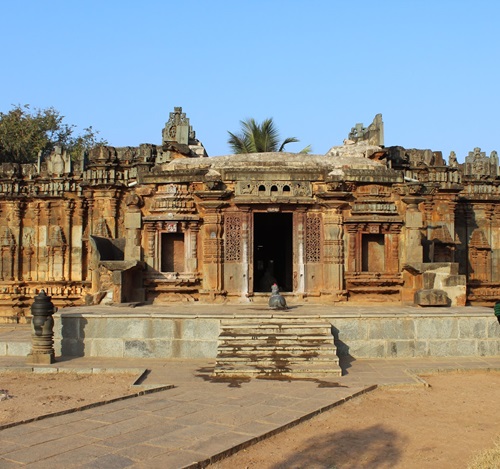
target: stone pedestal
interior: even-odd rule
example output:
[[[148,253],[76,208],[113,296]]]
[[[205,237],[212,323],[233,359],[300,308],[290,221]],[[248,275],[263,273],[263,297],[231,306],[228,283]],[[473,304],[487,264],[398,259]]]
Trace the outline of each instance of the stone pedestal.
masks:
[[[47,296],[43,290],[34,298],[34,302],[31,309],[32,313],[32,326],[33,330],[32,337],[32,351],[27,357],[27,363],[32,364],[51,364],[55,362],[55,356],[53,336],[54,321],[52,316],[54,312],[54,304],[50,301],[51,297]]]

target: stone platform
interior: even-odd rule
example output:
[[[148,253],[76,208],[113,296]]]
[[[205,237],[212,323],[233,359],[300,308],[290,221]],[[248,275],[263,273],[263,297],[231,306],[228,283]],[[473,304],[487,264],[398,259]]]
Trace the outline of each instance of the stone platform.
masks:
[[[490,307],[459,307],[431,308],[403,306],[348,306],[292,305],[288,311],[279,312],[271,311],[264,305],[253,304],[237,305],[232,304],[210,305],[188,303],[157,306],[98,306],[67,308],[55,314],[55,355],[112,358],[216,358],[222,320],[229,319],[320,319],[331,324],[338,355],[359,358],[397,358],[458,356],[467,357],[500,356],[500,327]],[[0,330],[0,356],[24,356],[29,353],[31,328],[27,325],[5,325]]]
[[[288,311],[275,312],[264,305],[252,304],[236,305],[232,304],[210,305],[195,303],[155,306],[102,306],[80,307],[63,309],[55,315],[55,341],[56,355],[125,358],[216,358],[222,319],[264,319],[277,318],[285,320],[320,319],[331,324],[338,355],[359,358],[402,358],[436,356],[494,356],[500,354],[500,327],[490,307],[449,307],[445,308],[377,305],[373,306],[325,306],[304,304],[291,306]]]

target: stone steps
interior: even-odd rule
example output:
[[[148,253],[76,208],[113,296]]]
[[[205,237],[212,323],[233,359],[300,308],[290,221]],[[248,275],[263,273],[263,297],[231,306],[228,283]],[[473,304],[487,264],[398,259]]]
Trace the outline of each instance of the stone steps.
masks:
[[[221,331],[219,337],[216,364],[214,371],[214,376],[232,378],[249,376],[254,377],[291,378],[295,377],[314,378],[329,376],[341,376],[341,371],[331,330],[331,324],[317,320],[279,319],[271,319],[225,320],[221,321]]]

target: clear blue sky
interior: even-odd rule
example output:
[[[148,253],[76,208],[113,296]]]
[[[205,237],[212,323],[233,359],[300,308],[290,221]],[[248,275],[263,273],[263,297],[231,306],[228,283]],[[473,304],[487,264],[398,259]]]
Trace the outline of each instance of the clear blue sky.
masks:
[[[342,142],[357,121],[369,125],[376,113],[382,113],[385,126],[385,144],[442,151],[445,158],[454,149],[460,162],[476,146],[487,152],[500,151],[499,120],[500,4],[498,0],[397,0],[378,1],[292,0],[203,0],[81,1],[0,0],[0,31],[2,70],[0,77],[0,111],[7,113],[13,103],[42,108],[53,106],[80,130],[91,124],[111,145],[122,146],[161,142],[161,131],[174,106],[182,106],[199,138],[211,156],[229,153],[227,130],[238,131],[240,119],[273,117],[282,137],[296,136],[301,142],[287,147],[294,152],[309,144],[319,155]]]

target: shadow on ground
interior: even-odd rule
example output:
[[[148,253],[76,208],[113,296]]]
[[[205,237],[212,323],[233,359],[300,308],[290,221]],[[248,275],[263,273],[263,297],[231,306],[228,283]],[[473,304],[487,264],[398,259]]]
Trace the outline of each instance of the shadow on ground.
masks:
[[[229,387],[235,387],[240,388],[243,383],[248,383],[253,379],[286,382],[312,382],[317,383],[318,388],[325,388],[348,387],[337,382],[324,380],[317,378],[295,378],[277,374],[275,375],[264,375],[253,378],[245,376],[237,377],[221,377],[213,376],[214,367],[204,367],[197,369],[195,376],[202,379],[207,382],[216,383],[227,383]]]
[[[401,458],[402,452],[406,439],[382,425],[378,424],[361,430],[353,431],[334,432],[330,434],[311,438],[304,443],[298,451],[278,464],[269,467],[270,469],[327,468],[361,468],[379,469],[396,467]]]

